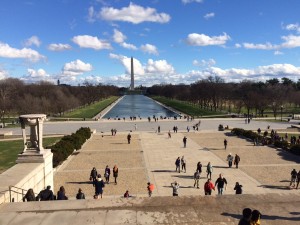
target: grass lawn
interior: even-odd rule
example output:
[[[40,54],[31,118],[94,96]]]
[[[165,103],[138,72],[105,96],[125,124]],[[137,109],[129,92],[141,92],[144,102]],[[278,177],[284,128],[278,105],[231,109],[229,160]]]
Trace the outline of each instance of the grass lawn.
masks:
[[[67,113],[64,114],[63,117],[68,118],[91,118],[95,116],[100,112],[103,110],[118,99],[120,97],[114,96],[108,98],[90,105],[83,108],[77,109],[71,112]]]
[[[222,115],[226,115],[222,112],[216,112],[202,109],[197,106],[189,104],[189,103],[182,101],[169,99],[164,97],[157,96],[153,97],[154,96],[150,97],[159,102],[167,106],[173,107],[172,108],[184,113],[188,115],[195,116],[207,116]]]
[[[22,152],[23,148],[23,140],[8,140],[6,141],[0,141],[0,173],[4,172],[6,170],[11,167],[15,165],[18,154]],[[49,138],[43,138],[43,143],[44,147],[51,145],[61,139],[61,137],[51,137]]]

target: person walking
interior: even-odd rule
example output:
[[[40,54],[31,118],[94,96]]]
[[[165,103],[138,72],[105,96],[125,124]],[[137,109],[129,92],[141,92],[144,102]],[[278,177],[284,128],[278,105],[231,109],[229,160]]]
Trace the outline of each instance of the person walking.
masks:
[[[107,165],[104,172],[104,176],[107,184],[109,184],[110,176],[111,171],[110,170],[109,166]]]
[[[115,165],[113,168],[113,176],[115,180],[115,184],[117,184],[118,171],[118,167]]]
[[[151,197],[152,195],[152,193],[154,189],[154,184],[152,184],[149,182],[148,181],[147,186],[148,196]]]
[[[184,169],[185,174],[186,172],[186,161],[184,157],[185,156],[182,156],[181,160],[182,172]]]
[[[213,168],[210,162],[208,162],[206,171],[207,173],[207,179],[209,175],[210,180],[212,175],[213,169]]]
[[[158,133],[160,133],[160,126],[158,126],[158,130],[157,128]]]
[[[296,185],[297,173],[296,169],[293,169],[291,172],[291,176],[290,187],[295,187]]]
[[[99,199],[99,194],[101,197],[102,200],[103,193],[103,189],[105,186],[104,181],[102,179],[100,174],[98,174],[97,177],[95,185],[95,194],[94,198],[97,199]]]
[[[300,182],[300,169],[299,172],[297,174],[297,183],[296,188],[297,190]]]
[[[171,133],[169,129],[168,134],[168,138],[171,138]]]
[[[232,167],[232,163],[234,159],[232,155],[231,154],[230,152],[229,155],[227,157],[228,165],[230,169]]]
[[[205,182],[204,187],[205,196],[206,195],[211,195],[213,189],[214,190],[215,190],[215,186],[214,185],[211,181],[211,179],[209,179]]]
[[[238,170],[238,165],[240,161],[240,157],[237,153],[234,158],[234,164]]]
[[[173,184],[172,182],[171,185],[173,189],[173,196],[178,196],[179,183],[177,183],[176,180]]]
[[[94,166],[90,173],[90,181],[94,182],[93,183],[93,188],[95,185],[95,180],[96,182],[97,174],[98,174],[96,169]]]
[[[236,182],[234,189],[236,191],[235,194],[242,194],[242,188],[243,186],[238,183],[240,182]]]
[[[81,188],[79,188],[78,191],[77,195],[76,193],[76,198],[77,200],[84,199],[85,199],[85,194],[83,193]]]
[[[187,139],[186,136],[184,136],[183,141],[184,148],[186,148]]]
[[[129,132],[127,136],[128,144],[130,144],[131,140],[131,134]]]
[[[222,195],[224,191],[225,189],[226,191],[227,181],[223,176],[222,174],[219,174],[219,178],[216,180],[215,185],[217,187],[218,191],[218,195]]]
[[[180,174],[180,161],[181,163],[180,157],[178,157],[175,162],[176,168],[176,173],[178,171]]]
[[[200,161],[197,163],[197,167],[196,169],[199,173],[201,177],[202,169],[202,165]]]
[[[194,186],[195,188],[197,184],[197,189],[199,189],[199,186],[200,174],[198,170],[196,170],[194,174]]]
[[[225,151],[227,149],[227,145],[228,143],[227,139],[224,139],[224,145]]]

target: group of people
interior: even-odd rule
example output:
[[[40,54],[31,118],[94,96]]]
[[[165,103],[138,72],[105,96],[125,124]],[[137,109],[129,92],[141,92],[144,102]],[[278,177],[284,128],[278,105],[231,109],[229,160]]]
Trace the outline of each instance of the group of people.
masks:
[[[102,179],[101,174],[97,172],[96,168],[94,166],[90,173],[90,181],[92,181],[93,185],[94,188],[95,186],[95,193],[94,198],[97,199],[98,199],[100,195],[101,199],[103,194],[103,189],[105,186],[105,184],[109,184],[110,180],[111,170],[108,165],[105,167],[104,174],[105,181]],[[118,167],[115,165],[112,170],[115,185],[117,184],[118,172]]]
[[[257,210],[253,210],[253,211],[249,208],[244,208],[242,213],[243,215],[238,224],[239,225],[260,225],[261,213]]]
[[[236,167],[238,170],[238,166],[240,161],[241,160],[239,155],[237,153],[234,158],[230,152],[228,156],[227,157],[227,158],[229,169],[230,167],[231,169],[233,162]]]
[[[175,163],[176,168],[175,170],[180,173],[180,171],[184,171],[186,174],[186,161],[183,155],[181,158],[179,156],[176,160]]]
[[[58,191],[56,196],[51,189],[51,187],[49,184],[44,190],[40,191],[38,195],[35,196],[35,194],[32,188],[28,189],[28,190],[24,196],[23,199],[24,203],[26,200],[27,202],[32,201],[43,201],[62,200],[67,200],[69,199],[66,193],[64,186],[61,186]],[[81,188],[79,188],[78,192],[76,195],[76,199],[85,199],[85,194],[83,193]]]

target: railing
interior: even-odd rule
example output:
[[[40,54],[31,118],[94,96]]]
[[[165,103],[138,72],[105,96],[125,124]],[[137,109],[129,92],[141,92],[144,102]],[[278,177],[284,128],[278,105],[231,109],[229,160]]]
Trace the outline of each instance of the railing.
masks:
[[[12,197],[12,193],[19,194],[21,194],[23,199],[23,197],[24,197],[28,190],[14,186],[10,185],[12,186],[9,186],[9,196],[10,202],[15,202],[15,199]],[[33,194],[37,195],[36,193]],[[17,190],[14,190],[15,189]]]

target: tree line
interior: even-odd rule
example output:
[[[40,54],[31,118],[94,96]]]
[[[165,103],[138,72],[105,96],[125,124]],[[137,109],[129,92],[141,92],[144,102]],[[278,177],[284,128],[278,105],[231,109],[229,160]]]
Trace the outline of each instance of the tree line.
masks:
[[[21,80],[14,78],[9,78],[0,80],[0,118],[10,115],[17,115],[35,113],[41,113],[49,115],[61,115],[65,112],[72,109],[90,104],[113,95],[118,95],[118,88],[111,85],[104,85],[100,84],[96,85],[86,82],[81,86],[55,85],[51,83],[42,81],[35,84],[26,84]]]
[[[283,110],[286,112],[292,108],[297,108],[300,104],[300,79],[297,83],[285,77],[280,79],[275,78],[268,80],[265,82],[256,82],[245,80],[239,83],[227,83],[221,78],[217,76],[211,76],[206,79],[203,79],[189,85],[182,84],[176,85],[167,84],[157,85],[148,88],[148,94],[158,96],[163,96],[172,99],[186,101],[199,106],[199,108],[212,111],[223,111],[231,113],[241,113],[245,111],[248,115],[254,112],[255,115],[263,117],[266,111],[271,111],[275,117]]]

